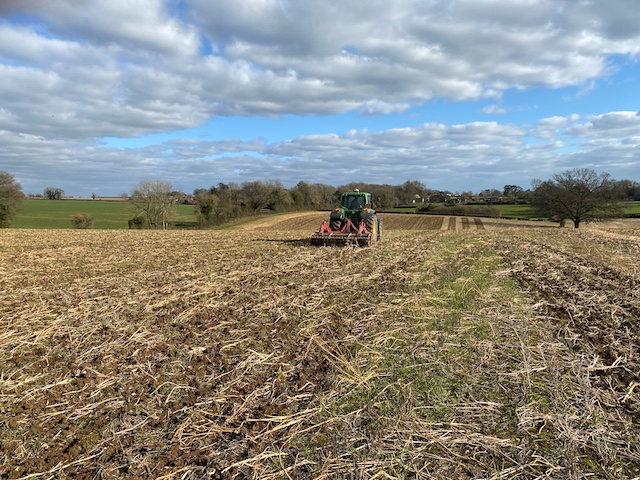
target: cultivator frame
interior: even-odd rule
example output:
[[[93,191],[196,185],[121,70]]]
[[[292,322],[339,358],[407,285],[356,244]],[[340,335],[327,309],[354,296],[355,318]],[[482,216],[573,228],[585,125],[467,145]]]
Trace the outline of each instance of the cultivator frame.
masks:
[[[373,233],[368,230],[364,221],[361,221],[357,227],[351,220],[347,220],[340,230],[332,230],[327,221],[323,221],[322,225],[319,231],[311,235],[310,240],[312,245],[317,246],[338,246],[355,245],[363,247],[371,246],[374,239]]]

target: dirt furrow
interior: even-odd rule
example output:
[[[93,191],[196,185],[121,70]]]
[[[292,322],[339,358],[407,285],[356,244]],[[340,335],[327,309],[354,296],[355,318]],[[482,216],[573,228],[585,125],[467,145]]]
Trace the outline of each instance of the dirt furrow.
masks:
[[[640,317],[640,282],[636,275],[603,262],[602,258],[592,255],[583,243],[585,238],[577,236],[565,236],[563,247],[553,247],[544,242],[513,235],[501,238],[498,248],[511,265],[513,277],[523,284],[541,300],[539,306],[542,311],[556,319],[563,338],[573,348],[591,357],[593,361],[591,380],[596,387],[614,392],[616,404],[636,421],[640,420],[640,402],[636,388],[640,381],[640,347],[637,322]]]

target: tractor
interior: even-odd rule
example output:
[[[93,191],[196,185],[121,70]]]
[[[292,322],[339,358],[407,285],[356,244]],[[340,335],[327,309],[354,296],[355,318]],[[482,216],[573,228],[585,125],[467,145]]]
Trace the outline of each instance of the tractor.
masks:
[[[310,238],[311,244],[317,246],[343,246],[348,245],[371,246],[373,242],[382,241],[382,222],[377,216],[372,207],[372,194],[356,190],[349,192],[344,192],[340,198],[340,205],[331,212],[329,222],[324,221],[319,231],[312,234]]]

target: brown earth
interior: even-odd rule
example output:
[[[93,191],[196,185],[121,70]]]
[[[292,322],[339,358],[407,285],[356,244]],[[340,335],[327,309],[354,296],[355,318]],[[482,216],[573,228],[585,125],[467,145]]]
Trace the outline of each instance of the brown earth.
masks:
[[[558,227],[555,223],[503,219],[468,217],[386,213],[382,213],[378,215],[383,222],[385,231],[442,230],[449,230],[453,231],[466,230],[498,229],[516,227],[541,228]],[[297,231],[312,232],[318,230],[323,220],[328,220],[329,214],[325,212],[317,212],[313,213],[294,213],[264,218],[237,226],[241,230],[283,231]]]
[[[597,225],[584,230],[507,227],[534,223],[383,214],[386,241],[369,249],[310,248],[306,239],[326,213],[279,216],[226,231],[138,231],[4,230],[0,242],[0,478],[402,478],[580,478],[586,475],[625,479],[640,475],[639,395],[640,237],[635,224]],[[461,303],[464,319],[483,318],[500,340],[523,352],[523,359],[514,359],[510,349],[492,345],[486,338],[469,345],[478,359],[476,389],[459,391],[449,423],[393,413],[388,419],[376,395],[359,408],[347,408],[355,391],[367,398],[382,379],[389,383],[377,396],[394,391],[392,370],[385,374],[383,347],[394,353],[400,322],[414,322],[441,304],[440,293],[459,286],[486,304]],[[516,306],[460,276],[483,258],[498,257],[501,271],[487,274],[487,278],[509,277],[525,292]],[[404,370],[421,361],[435,369],[443,351],[461,340],[460,330],[442,344],[443,333],[436,329],[412,340]],[[432,400],[417,394],[404,399],[414,412],[424,412]],[[367,371],[359,362],[364,351],[378,359]],[[404,387],[418,390],[419,377]],[[522,376],[525,371],[528,391],[522,394]],[[539,398],[543,389],[557,396]],[[526,326],[530,340],[518,333]],[[409,433],[399,438],[400,425]]]

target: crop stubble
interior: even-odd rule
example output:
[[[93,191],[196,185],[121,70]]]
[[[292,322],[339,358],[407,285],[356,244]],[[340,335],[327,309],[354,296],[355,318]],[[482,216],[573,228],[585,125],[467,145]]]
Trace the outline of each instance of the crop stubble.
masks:
[[[510,274],[539,301],[532,307],[549,320],[549,327],[561,344],[554,353],[559,359],[544,366],[557,372],[557,380],[552,383],[559,409],[554,415],[531,411],[527,412],[529,422],[545,425],[563,438],[567,471],[575,478],[582,478],[585,465],[598,465],[601,470],[596,472],[604,478],[634,478],[640,476],[640,394],[640,327],[640,238],[637,230],[628,230],[625,236],[597,226],[585,231],[557,229],[544,232],[520,232],[516,235],[501,235],[496,246],[511,266]]]
[[[5,231],[0,242],[1,263],[0,410],[2,421],[0,475],[9,478],[293,478],[326,476],[336,478],[536,478],[577,478],[586,473],[627,479],[638,469],[637,313],[637,237],[593,232],[581,235],[558,231],[445,233],[435,223],[430,231],[393,232],[385,243],[369,249],[311,248],[303,242],[302,229],[286,231],[267,224],[258,229],[212,232]],[[511,277],[533,292],[532,301],[508,288]]]

